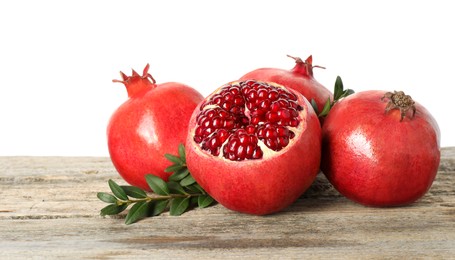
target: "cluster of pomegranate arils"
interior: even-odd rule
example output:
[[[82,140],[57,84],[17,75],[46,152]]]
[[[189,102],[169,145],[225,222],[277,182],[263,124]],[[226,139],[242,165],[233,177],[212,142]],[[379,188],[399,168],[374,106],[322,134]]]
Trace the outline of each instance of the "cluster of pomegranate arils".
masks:
[[[223,156],[229,160],[238,161],[248,159],[259,159],[263,157],[263,152],[260,145],[259,140],[271,150],[278,151],[287,146],[295,134],[290,128],[296,128],[300,125],[299,114],[303,109],[297,102],[297,96],[287,90],[268,83],[251,80],[229,83],[224,86],[208,100],[200,106],[201,113],[197,116],[197,126],[193,140],[200,145],[202,149],[209,152],[213,155],[219,156],[221,151]]]

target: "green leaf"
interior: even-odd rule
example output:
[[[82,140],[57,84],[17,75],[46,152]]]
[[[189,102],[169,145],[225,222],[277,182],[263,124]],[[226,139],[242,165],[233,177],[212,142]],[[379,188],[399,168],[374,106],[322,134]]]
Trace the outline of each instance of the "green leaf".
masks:
[[[99,192],[98,191],[97,196],[101,201],[108,203],[115,203],[117,202],[117,198],[114,196],[110,194],[103,192]]]
[[[199,193],[206,194],[205,190],[197,183],[193,183],[195,184],[187,186],[185,188],[195,193]]]
[[[175,172],[180,170],[184,168],[187,168],[183,165],[179,164],[175,164],[173,165],[172,165],[168,167],[163,171],[168,172]]]
[[[170,210],[170,214],[173,216],[178,216],[184,213],[187,209],[189,207],[190,197],[186,197],[184,198],[174,198],[171,203]]]
[[[196,182],[194,178],[190,175],[187,176],[183,179],[180,181],[180,185],[185,186],[183,187],[188,186],[194,184]]]
[[[110,215],[115,215],[120,213],[126,209],[127,208],[127,204],[118,205],[116,204],[109,204],[100,211],[101,216]]]
[[[165,154],[165,156],[167,159],[175,164],[184,164],[184,162],[180,157],[173,155],[169,154]]]
[[[342,97],[346,97],[350,95],[355,93],[355,91],[351,89],[348,89],[344,91]]]
[[[328,102],[326,102],[322,111],[319,115],[320,116],[324,116],[328,115],[329,112],[331,108],[331,102],[329,97],[327,101]]]
[[[111,178],[108,182],[110,188],[114,195],[118,198],[122,200],[128,200],[128,197],[124,190],[116,183]]]
[[[178,148],[178,152],[180,157],[184,162],[185,163],[186,163],[186,159],[185,146],[181,143]]]
[[[145,201],[141,201],[134,204],[129,211],[125,219],[125,224],[128,225],[136,222],[141,219],[145,218],[148,214],[149,208],[150,208],[150,204]]]
[[[192,196],[190,200],[190,206],[197,206],[198,204],[198,200],[199,196]]]
[[[344,91],[343,91],[344,89],[342,81],[340,76],[337,76],[334,89],[334,100],[338,100],[342,95]]]
[[[169,195],[169,189],[165,181],[158,177],[150,174],[149,174],[145,176],[146,180],[146,181],[149,186],[156,194],[161,195]]]
[[[214,200],[211,196],[207,195],[202,195],[198,196],[198,204],[199,208],[204,208],[210,206],[214,201]]]
[[[120,186],[125,192],[128,196],[135,198],[146,198],[147,196],[146,192],[139,188],[134,186]]]
[[[320,114],[319,113],[318,107],[315,100],[313,99],[312,98],[310,102],[312,107],[316,114]]]
[[[184,189],[179,183],[172,181],[171,181],[167,183],[169,188],[170,192],[176,194],[187,194],[187,193]]]
[[[151,212],[150,216],[156,216],[161,214],[167,208],[169,201],[169,199],[165,199],[167,200],[162,200],[154,202],[153,205],[153,210]]]
[[[189,170],[185,167],[180,169],[179,170],[174,172],[169,178],[169,180],[174,181],[179,181],[183,179],[188,176],[189,172]]]

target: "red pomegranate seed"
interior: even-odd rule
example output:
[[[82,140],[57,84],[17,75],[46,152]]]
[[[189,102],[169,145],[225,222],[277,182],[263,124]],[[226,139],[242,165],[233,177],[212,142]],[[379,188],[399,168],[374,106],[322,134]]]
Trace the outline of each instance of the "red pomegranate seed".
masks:
[[[278,150],[277,140],[276,139],[268,138],[266,140],[265,138],[265,143],[270,149],[274,150]]]
[[[291,127],[297,127],[299,123],[300,122],[296,119],[292,119],[289,124]]]
[[[219,112],[219,116],[222,118],[226,118],[230,116],[230,115],[227,111],[223,110],[220,110]]]
[[[232,129],[234,127],[235,123],[233,120],[226,120],[224,123],[224,127],[227,129]]]
[[[261,120],[259,116],[253,116],[251,119],[251,124],[256,125],[258,125],[259,124]]]
[[[246,154],[246,150],[243,146],[239,146],[237,149],[236,153],[236,157],[240,160],[246,159],[245,158]]]
[[[240,93],[240,89],[237,87],[232,87],[230,88],[229,89],[230,93],[232,93],[234,95],[238,95]]]
[[[269,92],[268,97],[269,100],[274,101],[277,99],[278,99],[279,95],[279,93],[277,91],[273,90]]]
[[[279,121],[280,119],[277,113],[273,112],[267,112],[266,116],[266,120],[272,123],[275,123]]]
[[[233,106],[230,110],[230,112],[234,114],[238,114],[243,113],[243,110],[242,112],[241,107],[237,106]]]
[[[262,110],[266,110],[269,109],[271,102],[269,99],[264,99],[266,100],[262,100],[259,104],[259,108]]]
[[[260,89],[259,91],[258,89],[257,95],[258,93],[258,98],[262,100],[266,98],[267,98],[268,94],[268,90],[266,89]]]
[[[265,136],[265,129],[262,127],[258,129],[257,134],[258,138],[264,138]]]
[[[254,151],[252,155],[252,159],[258,159],[262,158],[263,154],[262,150],[258,147],[256,147],[256,149]]]
[[[212,109],[210,110],[208,110],[206,116],[209,118],[211,118],[215,116],[216,114],[216,112]]]
[[[246,156],[247,158],[251,158],[253,157],[254,149],[255,151],[255,146],[251,144],[248,144],[246,147]]]
[[[279,137],[277,138],[279,146],[282,147],[286,147],[288,145],[289,141],[288,137]]]
[[[270,107],[270,109],[272,112],[276,112],[280,109],[281,105],[277,102],[273,102]]]
[[[219,146],[217,138],[213,137],[210,139],[210,147],[215,148]]]
[[[221,105],[223,101],[222,97],[218,96],[220,97],[217,97],[213,99],[213,103],[217,105]]]
[[[223,127],[224,123],[224,120],[219,117],[214,117],[212,121],[212,126],[215,128],[219,128]]]
[[[250,90],[248,93],[247,97],[249,101],[253,101],[256,100],[257,96],[257,91],[253,89],[254,90]]]
[[[203,124],[200,124],[203,126],[207,128],[211,126],[213,119],[209,120],[205,120]]]
[[[289,136],[287,135],[289,135],[289,131],[286,127],[280,126],[278,126],[277,129],[277,133],[279,137]]]
[[[291,118],[291,114],[289,110],[286,108],[281,108],[281,109],[277,111],[277,114],[280,119],[286,119],[286,120],[290,118]]]
[[[275,138],[277,137],[277,133],[274,128],[269,128],[265,130],[265,138]]]
[[[195,133],[196,136],[201,136],[203,134],[204,128],[200,126],[196,128]]]
[[[283,99],[279,99],[278,102],[279,103],[281,107],[289,107],[289,102],[287,100]]]
[[[256,131],[256,127],[253,125],[249,125],[245,127],[245,131],[246,130],[248,134],[254,134]]]

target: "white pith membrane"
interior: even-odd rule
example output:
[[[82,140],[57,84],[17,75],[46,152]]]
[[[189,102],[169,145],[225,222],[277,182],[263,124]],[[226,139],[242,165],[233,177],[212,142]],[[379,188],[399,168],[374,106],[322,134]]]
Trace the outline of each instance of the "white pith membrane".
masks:
[[[288,149],[293,146],[305,127],[303,122],[307,112],[302,105],[298,103],[301,99],[281,85],[269,82],[265,82],[250,80],[245,81],[229,83],[221,87],[208,97],[204,103],[200,107],[200,111],[196,119],[196,126],[193,135],[193,139],[199,146],[203,152],[222,159],[233,161],[237,161],[261,159],[272,157],[278,153],[283,153]],[[226,94],[227,89],[234,87],[239,87],[241,92],[246,86],[246,84],[251,84],[247,86],[253,89],[256,84],[260,90],[261,87],[275,90],[280,93],[276,99],[262,98],[258,102],[268,99],[271,104],[267,109],[263,108],[267,112],[273,112],[271,107],[273,103],[281,102],[279,100],[286,100],[290,106],[283,106],[279,108],[296,110],[289,120],[293,120],[293,123],[282,121],[271,123],[260,119],[257,124],[252,124],[253,115],[256,107],[252,107],[253,111],[248,108],[247,103],[250,99],[248,97],[249,92],[237,94],[243,97],[245,104],[242,106],[244,110],[240,113],[231,112],[232,107],[227,109],[223,108],[224,104],[215,104],[216,97],[222,93]],[[225,156],[224,148],[228,144],[236,130],[245,129],[247,125],[255,125],[255,133],[250,132],[249,135],[257,136],[260,127],[266,127],[266,123],[272,127],[281,129],[285,128],[293,133],[289,135],[288,141],[281,145],[275,150],[268,147],[265,143],[266,139],[257,138],[256,143],[262,154],[259,158],[242,158],[230,159]],[[219,129],[225,129],[224,127],[216,128],[210,134],[206,134],[202,137],[197,134],[198,128],[203,124],[199,124],[200,118],[205,116],[203,114],[209,110],[224,111],[238,120],[245,116],[249,122],[228,130],[229,136],[219,145],[219,154],[215,154],[209,149],[204,149],[205,143],[212,139],[216,138]],[[213,128],[213,124],[205,128]]]

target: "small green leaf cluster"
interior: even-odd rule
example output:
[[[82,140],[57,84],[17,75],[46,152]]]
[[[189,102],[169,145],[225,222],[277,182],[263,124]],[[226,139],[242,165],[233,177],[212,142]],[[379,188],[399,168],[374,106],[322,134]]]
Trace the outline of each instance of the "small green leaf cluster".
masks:
[[[331,101],[329,97],[320,113],[319,109],[314,99],[311,100],[311,104],[318,117],[324,117],[328,115],[332,107],[339,101],[343,98],[348,96],[354,93],[354,90],[350,89],[348,89],[344,90],[344,87],[340,76],[337,76],[334,88],[334,92],[333,101]]]
[[[121,186],[111,179],[108,182],[112,194],[98,191],[97,196],[100,200],[109,204],[100,211],[101,216],[109,215],[116,215],[126,210],[129,205],[133,205],[128,212],[125,219],[125,224],[132,224],[143,218],[160,215],[166,210],[169,210],[170,215],[177,216],[181,215],[191,207],[197,206],[201,208],[207,207],[214,203],[214,199],[209,195],[205,191],[194,179],[191,175],[186,166],[185,153],[184,146],[179,144],[179,156],[167,154],[164,156],[170,161],[174,163],[164,171],[173,173],[169,178],[168,182],[154,175],[149,174],[145,176],[148,185],[154,193],[148,194],[143,190],[137,187],[131,186]]]

